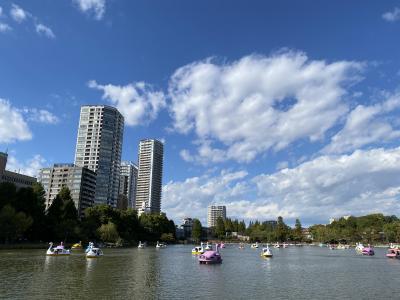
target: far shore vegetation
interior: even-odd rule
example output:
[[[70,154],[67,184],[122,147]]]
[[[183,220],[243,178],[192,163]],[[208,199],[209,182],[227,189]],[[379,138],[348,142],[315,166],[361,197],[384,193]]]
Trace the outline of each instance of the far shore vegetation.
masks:
[[[45,193],[41,184],[37,183],[31,188],[16,189],[15,185],[11,183],[0,183],[0,248],[6,248],[11,245],[16,248],[38,248],[51,241],[69,243],[94,241],[113,246],[130,246],[135,245],[140,241],[146,241],[152,243],[159,241],[169,243],[178,242],[175,235],[176,227],[173,221],[168,219],[164,213],[158,214],[142,214],[139,218],[136,211],[132,209],[123,210],[103,205],[94,206],[86,209],[83,217],[79,218],[78,213],[68,188],[64,187],[53,201],[50,207],[45,211]],[[285,223],[282,217],[278,217],[277,222],[263,221],[251,221],[247,227],[244,221],[218,218],[216,226],[211,229],[211,233],[206,234],[200,220],[193,218],[192,234],[184,240],[197,243],[208,238],[236,242],[244,241],[269,243],[280,242],[303,243],[340,243],[353,244],[360,242],[373,244],[396,243],[400,242],[400,220],[395,216],[385,216],[381,214],[371,214],[366,216],[342,218],[328,225],[313,225],[306,229],[303,226],[298,218],[293,229]]]

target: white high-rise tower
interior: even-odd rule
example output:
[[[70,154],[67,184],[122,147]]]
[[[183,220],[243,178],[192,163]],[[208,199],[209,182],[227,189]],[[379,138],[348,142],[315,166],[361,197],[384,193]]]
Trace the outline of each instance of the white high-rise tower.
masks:
[[[86,105],[81,107],[78,133],[75,157],[75,165],[79,166],[86,167],[96,172],[96,181],[95,204],[107,204],[113,207],[116,207],[118,197],[121,157],[123,138],[124,118],[116,108],[104,105]]]
[[[144,211],[149,211],[153,213],[159,213],[161,210],[161,195],[162,181],[163,159],[163,143],[154,139],[146,139],[140,141],[139,147],[138,172],[136,199],[136,208],[140,213]]]

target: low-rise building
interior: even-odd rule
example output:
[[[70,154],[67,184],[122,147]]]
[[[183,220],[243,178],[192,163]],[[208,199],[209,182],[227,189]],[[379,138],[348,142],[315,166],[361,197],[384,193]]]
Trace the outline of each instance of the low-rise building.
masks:
[[[73,164],[56,164],[52,167],[40,169],[39,178],[39,182],[41,182],[46,192],[45,200],[46,209],[48,209],[57,195],[60,191],[62,187],[67,186],[70,190],[72,198],[78,211],[79,216],[83,216],[84,210],[88,207],[93,206],[94,202],[96,186],[96,173],[86,167],[79,167]]]
[[[7,161],[8,155],[7,153],[0,152],[0,183],[5,182],[13,183],[18,188],[16,189],[21,188],[32,187],[34,183],[38,180],[34,177],[6,170]]]

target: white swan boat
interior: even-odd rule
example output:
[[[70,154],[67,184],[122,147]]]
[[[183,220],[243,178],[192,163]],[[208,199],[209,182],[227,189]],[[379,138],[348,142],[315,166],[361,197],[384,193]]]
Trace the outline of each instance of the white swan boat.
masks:
[[[272,252],[267,244],[267,247],[263,248],[261,254],[262,257],[267,257],[265,258],[271,257],[273,256]]]
[[[166,244],[162,243],[159,243],[157,240],[156,248],[166,248]]]
[[[143,244],[140,240],[138,246],[139,249],[142,249],[146,247],[146,243],[144,242]]]
[[[46,253],[47,256],[67,256],[71,254],[71,252],[69,249],[65,249],[63,244],[61,241],[61,244],[55,247],[53,247],[53,243],[51,241],[49,244],[49,247]]]
[[[251,244],[251,248],[254,249],[258,248],[259,246],[258,242]]]
[[[92,242],[90,242],[89,245],[88,250],[86,254],[86,257],[89,258],[97,258],[103,256],[103,253],[101,249],[99,248],[94,247],[94,243]]]
[[[356,245],[355,249],[357,253],[362,254],[363,251],[365,247],[364,247],[362,243],[356,243]]]
[[[195,255],[199,255],[204,253],[205,251],[203,242],[201,242],[201,245],[193,248],[192,250],[192,254]]]
[[[205,247],[205,250],[208,251],[212,250],[213,249],[211,244],[209,244],[208,241]]]
[[[274,244],[274,248],[281,248],[280,244],[277,242]]]

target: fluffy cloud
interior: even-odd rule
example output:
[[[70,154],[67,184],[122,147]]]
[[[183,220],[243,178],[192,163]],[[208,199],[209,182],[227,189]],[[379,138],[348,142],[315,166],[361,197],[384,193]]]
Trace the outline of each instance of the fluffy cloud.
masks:
[[[285,169],[273,174],[262,175],[255,177],[252,181],[257,185],[258,197],[268,199],[286,211],[288,217],[296,215],[310,220],[325,221],[331,216],[341,216],[350,214],[359,215],[376,212],[382,212],[388,214],[400,214],[400,203],[398,199],[400,192],[400,148],[390,150],[376,149],[365,151],[359,150],[350,155],[334,156],[322,156],[304,163],[293,169]]]
[[[189,178],[182,182],[168,182],[163,188],[163,210],[167,212],[168,216],[178,220],[188,216],[200,218],[204,223],[207,212],[207,206],[213,203],[220,203],[232,198],[238,198],[246,192],[247,186],[242,181],[248,174],[244,171],[231,172],[223,171],[216,176],[205,175],[198,177]]]
[[[48,27],[42,24],[35,24],[36,32],[40,35],[46,36],[47,37],[53,39],[55,38],[55,35],[52,30]]]
[[[43,168],[46,161],[42,156],[37,154],[34,157],[23,162],[18,161],[14,155],[10,155],[8,158],[7,164],[7,168],[8,170],[31,176],[37,177],[38,174],[40,169]]]
[[[100,20],[103,18],[105,12],[106,2],[105,0],[73,0],[73,3],[77,5],[80,11],[84,13],[90,13],[94,14],[95,19]]]
[[[309,60],[305,53],[289,51],[270,56],[251,55],[227,64],[216,64],[210,59],[189,64],[177,70],[171,78],[169,89],[172,104],[171,109],[175,130],[181,133],[195,132],[199,142],[198,154],[191,154],[187,151],[181,153],[186,159],[194,161],[215,161],[215,154],[224,159],[232,159],[242,162],[252,161],[257,155],[271,149],[275,151],[282,150],[292,143],[301,139],[318,140],[324,137],[325,132],[337,123],[338,119],[347,113],[348,109],[343,99],[347,93],[346,89],[349,84],[360,79],[360,74],[364,64],[348,61],[339,61],[331,63]],[[214,150],[212,146],[215,142],[223,144],[222,148]]]
[[[160,110],[166,106],[166,103],[164,93],[158,91],[154,91],[151,86],[143,82],[137,82],[123,86],[109,84],[105,85],[101,85],[94,81],[89,81],[88,87],[103,91],[103,95],[102,98],[107,100],[119,110],[124,116],[126,124],[132,126],[147,124],[148,123],[156,118]]]
[[[199,217],[204,223],[206,216],[206,207],[211,203],[223,204],[227,206],[227,214],[233,218],[258,219],[275,219],[280,215],[292,222],[299,216],[305,223],[326,222],[331,217],[337,217],[350,214],[359,215],[377,212],[382,212],[386,214],[400,214],[400,148],[386,150],[382,149],[375,149],[367,151],[358,150],[350,155],[332,156],[321,156],[291,169],[286,168],[271,174],[262,174],[249,179],[246,172],[227,172],[213,176],[207,175],[187,179],[181,182],[168,182],[163,189],[163,209],[170,216],[178,220],[184,216]]]
[[[392,112],[400,107],[400,93],[392,95],[384,102],[370,106],[358,105],[355,109],[351,111],[347,118],[345,125],[337,134],[333,136],[330,144],[323,149],[323,152],[328,153],[341,153],[355,150],[361,148],[362,146],[378,142],[380,143],[390,141],[400,137],[400,131],[393,128],[389,118],[386,118],[390,112]]]
[[[56,124],[59,122],[59,118],[52,113],[46,110],[33,108],[25,108],[21,111],[27,116],[27,120],[30,121],[47,124]]]
[[[20,23],[26,20],[29,15],[26,11],[17,5],[13,4],[12,5],[10,12],[11,17],[17,22]]]
[[[382,18],[387,21],[390,22],[395,22],[399,20],[400,20],[400,8],[396,7],[393,11],[387,12],[382,15]]]
[[[0,33],[5,33],[3,32],[11,31],[12,29],[8,24],[0,22]]]
[[[14,142],[20,140],[28,140],[32,138],[32,134],[23,116],[19,110],[11,106],[11,104],[6,100],[0,98],[0,143],[9,143]]]

